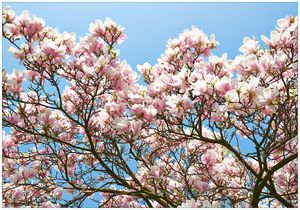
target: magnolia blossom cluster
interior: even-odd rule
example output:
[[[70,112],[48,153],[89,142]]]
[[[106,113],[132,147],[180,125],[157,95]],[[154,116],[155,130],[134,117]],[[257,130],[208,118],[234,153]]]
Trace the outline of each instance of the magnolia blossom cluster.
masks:
[[[193,57],[198,57],[191,64],[189,60],[176,65],[169,60],[167,66],[165,59],[173,47],[172,42],[176,43],[184,38],[188,32],[182,34],[176,39],[169,41],[165,55],[153,66],[148,63],[138,67],[148,85],[147,92],[152,98],[153,105],[157,110],[155,132],[163,136],[168,133],[168,137],[175,136],[185,139],[201,139],[204,135],[203,130],[197,126],[205,123],[212,130],[214,136],[210,139],[203,139],[209,142],[215,141],[226,147],[227,142],[225,138],[238,139],[245,138],[256,145],[260,145],[261,150],[265,150],[265,161],[272,163],[268,165],[257,160],[253,162],[257,156],[247,153],[244,158],[250,157],[249,162],[246,166],[258,174],[262,173],[282,161],[287,154],[297,155],[297,78],[298,66],[297,57],[298,44],[297,18],[289,16],[283,19],[278,20],[278,28],[272,32],[270,40],[262,36],[263,41],[269,48],[261,48],[256,38],[245,37],[240,50],[242,54],[238,56],[233,60],[228,60],[225,53],[220,57],[210,54],[208,59],[203,59],[208,55],[193,51]],[[288,178],[289,182],[293,184],[284,187],[289,193],[298,191],[291,188],[297,181],[296,176],[293,176],[289,170],[280,169],[273,175],[278,177],[280,173],[289,173]],[[195,200],[188,200],[186,205],[196,206]],[[295,161],[288,162],[287,166],[295,168]],[[278,184],[277,180],[274,187],[279,191]],[[188,37],[193,37],[193,29],[192,29]],[[292,203],[297,202],[290,197]],[[184,49],[178,55],[185,53]],[[237,151],[231,147],[231,152]],[[190,132],[185,132],[188,127]],[[272,127],[272,131],[267,129]]]
[[[234,199],[241,198],[245,199],[249,196],[247,191],[241,186],[246,186],[247,174],[241,166],[237,166],[236,159],[229,154],[224,148],[210,144],[202,144],[195,141],[191,141],[172,146],[167,143],[170,147],[167,151],[174,151],[171,155],[166,152],[160,151],[164,148],[159,148],[160,159],[156,161],[155,160],[155,158],[147,157],[144,158],[145,161],[150,160],[155,162],[151,165],[151,162],[140,165],[136,177],[142,185],[152,192],[157,195],[162,195],[164,199],[172,201],[175,206],[180,206],[181,202],[185,200],[185,193],[193,192],[194,204],[188,203],[185,207],[225,207],[225,195]],[[138,202],[140,198],[136,196],[113,196],[113,194],[103,193],[104,199],[106,204],[105,207],[123,207],[127,208],[134,207],[147,207],[147,205],[143,205]],[[164,206],[158,201],[152,201],[150,205],[158,209]],[[235,207],[249,207],[248,203],[239,203]],[[187,156],[191,155],[201,154],[197,158],[191,159]],[[216,189],[224,187],[224,190],[216,193]],[[181,163],[176,157],[176,152],[181,158]]]
[[[137,75],[125,61],[121,62],[117,57],[118,53],[113,48],[126,38],[121,27],[108,18],[103,24],[99,21],[90,25],[89,34],[76,43],[75,34],[71,33],[61,33],[56,29],[46,27],[44,21],[35,17],[31,17],[26,10],[20,16],[16,16],[8,6],[3,13],[3,17],[5,37],[15,44],[10,50],[17,59],[25,66],[26,70],[14,70],[12,74],[3,71],[3,113],[7,124],[15,125],[10,135],[3,141],[5,162],[3,174],[5,179],[3,200],[6,206],[24,206],[51,207],[64,206],[59,204],[63,191],[75,196],[74,186],[92,186],[97,178],[88,181],[86,185],[81,184],[92,174],[92,167],[101,167],[96,164],[97,160],[88,149],[87,145],[92,142],[95,152],[100,152],[104,149],[102,139],[107,136],[131,132],[133,136],[138,135],[143,123],[134,120],[130,121],[124,115],[127,101],[130,95],[134,99],[135,95],[141,92],[141,88],[135,82]],[[64,90],[60,89],[60,82],[64,82],[67,86]],[[19,39],[25,41],[20,47],[16,44]],[[13,34],[10,28],[15,28],[19,31]],[[30,130],[31,132],[22,135],[23,130]],[[24,148],[29,148],[27,152],[18,152]],[[82,175],[79,170],[86,170]],[[61,178],[65,182],[60,182]]]
[[[26,70],[13,70],[11,74],[3,70],[2,77],[3,103],[2,111],[4,126],[9,128],[3,134],[3,202],[5,207],[81,207],[92,203],[100,207],[258,207],[297,206],[297,123],[298,29],[297,18],[288,16],[278,21],[278,25],[268,38],[262,35],[263,45],[254,37],[245,37],[240,50],[241,54],[232,60],[228,59],[226,54],[219,56],[211,54],[218,44],[213,35],[209,36],[195,26],[167,42],[167,49],[155,65],[138,65],[138,69],[144,78],[146,85],[137,84],[138,75],[126,62],[120,60],[117,48],[126,38],[123,28],[109,18],[103,22],[99,20],[90,24],[88,33],[77,41],[74,33],[61,32],[46,25],[42,19],[32,16],[26,10],[18,16],[7,6],[3,11],[3,37],[13,45],[9,50]]]

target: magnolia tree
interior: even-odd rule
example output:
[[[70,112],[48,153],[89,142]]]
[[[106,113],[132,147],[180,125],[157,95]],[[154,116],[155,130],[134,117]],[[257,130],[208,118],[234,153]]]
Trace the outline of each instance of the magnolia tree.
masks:
[[[108,18],[104,22],[98,21],[89,25],[89,33],[77,42],[74,33],[61,33],[56,29],[46,26],[42,19],[30,15],[27,10],[17,17],[9,6],[3,10],[2,36],[12,45],[9,50],[25,69],[2,72],[2,111],[4,131],[2,140],[3,170],[3,206],[8,207],[87,207],[91,206],[108,207],[297,207],[297,155],[297,123],[298,31],[297,17],[288,16],[277,21],[278,25],[268,38],[262,35],[263,45],[254,38],[244,38],[239,55],[232,61],[224,55],[217,57],[211,52],[218,44],[213,34],[209,37],[196,27],[185,31],[176,38],[168,41],[166,51],[152,67],[148,62],[138,68],[145,81],[143,85],[137,82],[139,76],[126,62],[119,59],[116,46],[126,39],[124,29]]]

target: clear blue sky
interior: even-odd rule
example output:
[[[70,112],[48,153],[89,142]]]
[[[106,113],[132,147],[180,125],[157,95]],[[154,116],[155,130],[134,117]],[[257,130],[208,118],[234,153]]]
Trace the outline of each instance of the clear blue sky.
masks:
[[[28,10],[33,14],[44,19],[49,26],[56,27],[61,31],[75,32],[77,36],[77,40],[88,32],[89,23],[93,22],[97,19],[103,20],[107,17],[111,17],[112,19],[126,28],[125,32],[129,38],[119,47],[121,52],[120,57],[127,60],[134,70],[136,70],[136,65],[148,62],[152,64],[156,64],[156,59],[164,52],[166,41],[170,38],[174,38],[185,29],[191,28],[194,24],[208,34],[214,33],[217,40],[222,44],[213,52],[219,56],[224,52],[228,53],[230,59],[237,55],[244,36],[256,36],[260,41],[260,35],[264,34],[268,36],[270,31],[274,28],[277,19],[281,18],[287,15],[297,15],[297,3],[188,3],[62,3],[54,2],[52,3],[3,3],[3,6],[10,5],[19,15],[24,9]],[[8,46],[7,42],[4,42],[3,49],[3,65],[9,72],[14,67],[16,63],[7,52]]]

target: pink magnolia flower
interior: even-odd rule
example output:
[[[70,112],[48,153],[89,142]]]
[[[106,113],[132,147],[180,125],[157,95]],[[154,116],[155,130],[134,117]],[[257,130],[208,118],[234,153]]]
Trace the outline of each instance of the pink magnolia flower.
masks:
[[[107,102],[105,106],[105,109],[108,114],[112,116],[117,116],[121,114],[124,110],[125,109],[125,105],[122,103],[117,103],[113,101],[109,102]]]
[[[71,165],[67,168],[67,172],[68,176],[73,176],[75,171],[76,171],[76,165],[71,166]]]
[[[282,18],[277,20],[277,25],[279,26],[281,30],[287,30],[290,26],[294,24],[296,20],[295,21],[295,17],[291,16],[286,16],[288,17]]]
[[[262,105],[262,106],[272,104],[272,103],[275,98],[279,93],[277,88],[276,86],[272,87],[268,86],[270,87],[265,88],[261,88],[257,89],[257,96],[256,100],[257,104]]]
[[[88,52],[97,53],[102,52],[105,48],[105,43],[103,40],[99,40],[92,36],[85,36],[80,38],[80,43],[77,43],[77,45],[75,45],[75,50],[74,48],[75,54],[79,54],[83,52],[90,53]]]
[[[196,188],[202,192],[206,191],[208,187],[208,183],[206,182],[202,182],[204,181],[197,180],[195,184]]]
[[[286,62],[288,58],[286,54],[280,51],[276,54],[275,54],[274,58],[274,62],[277,66],[280,70],[281,69],[285,66],[287,62]]]
[[[280,48],[289,47],[294,44],[293,48],[298,46],[297,45],[296,43],[295,43],[291,34],[292,31],[295,35],[295,33],[299,33],[295,30],[297,30],[297,24],[292,24],[291,25],[291,26],[285,30],[278,28],[280,29],[271,32],[270,35],[270,39],[269,39],[263,35],[261,37],[264,42],[268,45],[274,48]],[[291,21],[293,21],[293,23],[295,23],[295,19],[291,17]]]
[[[160,167],[158,166],[151,166],[150,171],[150,175],[154,178],[159,178],[160,174]]]
[[[15,93],[13,94],[17,94],[21,93],[22,89],[21,83],[18,83],[14,80],[10,80],[9,83],[8,88],[8,92]]]
[[[135,104],[132,106],[132,110],[135,115],[139,116],[143,116],[144,115],[144,111],[145,107],[141,104]]]
[[[208,187],[208,183],[205,181],[201,180],[199,176],[191,176],[190,181],[191,179],[191,182],[196,189],[202,192],[206,191]]]
[[[144,119],[148,121],[152,121],[155,117],[157,113],[157,109],[153,107],[155,106],[151,105],[149,107],[145,108],[144,113]]]
[[[225,96],[226,93],[232,89],[233,83],[231,80],[225,77],[222,78],[222,79],[217,82],[215,86],[216,86],[216,88],[220,93],[221,96]]]
[[[54,121],[53,117],[51,116],[52,114],[51,110],[47,109],[39,116],[39,121],[44,125],[49,125],[53,123]]]
[[[36,173],[36,171],[34,169],[26,167],[20,167],[17,173],[15,173],[12,177],[11,175],[11,180],[14,184],[15,183],[21,180],[26,179],[32,178],[35,177]]]
[[[39,170],[41,166],[41,162],[37,160],[37,161],[32,162],[32,168],[35,170]],[[37,152],[35,150],[35,146],[32,150],[33,153]]]
[[[42,31],[45,25],[45,21],[43,19],[39,18],[38,18],[35,16],[34,15],[28,25],[27,24],[25,28],[24,29],[24,35],[33,36],[36,34],[37,34]]]
[[[7,121],[11,123],[12,124],[19,124],[17,123],[21,121],[21,120],[20,116],[14,113],[15,114],[10,115],[12,116],[7,117]]]
[[[94,70],[96,70],[94,66],[88,67],[90,66],[84,65],[83,66],[83,70],[85,74],[85,76],[84,76],[86,79],[91,78],[96,75],[96,71]]]
[[[104,24],[102,21],[98,20],[94,23],[96,24],[90,24],[89,30],[92,36],[96,37],[100,37],[104,39],[107,42],[112,43],[116,42],[118,44],[122,43],[127,37],[126,36],[123,32],[124,28],[123,28],[115,23],[112,19],[108,18],[106,18],[104,22]]]
[[[142,65],[137,65],[137,69],[143,74],[146,74],[148,70],[149,71],[151,69],[151,65],[147,62]]]
[[[205,94],[205,92],[206,92],[208,88],[207,86],[207,82],[204,80],[198,80],[197,82],[192,85],[193,89],[193,93],[195,96],[199,96]]]
[[[202,206],[206,208],[221,208],[222,207],[222,203],[219,201],[214,201],[210,202],[207,200],[203,202]]]
[[[23,186],[20,186],[16,188],[13,190],[13,196],[16,201],[20,201],[22,198],[24,190],[25,190]]]
[[[45,201],[47,202],[43,202],[41,207],[44,208],[56,208],[60,206],[55,204],[54,204],[50,201]]]
[[[30,13],[26,10],[24,10],[21,14],[20,16],[16,17],[16,21],[19,26],[22,27],[26,27],[29,23],[31,18],[30,17]]]
[[[15,14],[13,10],[12,10],[10,6],[6,6],[2,12],[2,18],[3,22],[10,23],[12,23],[13,22],[15,18]]]
[[[153,102],[153,106],[159,111],[161,111],[165,110],[167,106],[166,101],[165,99],[155,98]]]
[[[235,60],[235,67],[238,71],[240,73],[243,75],[247,75],[252,73],[258,71],[259,67],[258,59],[256,55],[252,54],[248,54],[250,55],[242,56],[237,56]]]
[[[244,54],[252,54],[250,53],[256,54],[258,50],[259,46],[258,41],[253,37],[252,39],[248,37],[245,37],[243,40],[243,44],[239,49],[239,51],[243,53]]]
[[[32,80],[36,80],[35,79],[40,77],[40,75],[37,71],[31,70],[27,70],[26,74],[29,78],[29,80],[34,81]]]
[[[181,208],[197,208],[197,204],[195,200],[196,199],[191,198],[193,199],[187,200],[185,201],[187,202],[180,204],[182,205],[178,207]]]
[[[20,48],[22,49],[19,50],[14,47],[9,47],[8,51],[13,54],[13,55],[16,59],[20,59],[21,60],[25,58],[28,53],[30,47],[27,43],[23,43]]]
[[[141,133],[142,125],[142,121],[140,120],[136,120],[138,121],[131,121],[131,129],[134,136],[136,136],[140,134]]]
[[[220,114],[221,113],[212,112],[210,120],[213,122],[219,122],[221,117]]]
[[[209,167],[213,166],[216,161],[217,161],[216,158],[217,158],[216,156],[213,152],[212,150],[211,152],[209,152],[205,153],[202,157],[202,162],[208,166]]]
[[[21,167],[19,170],[20,173],[23,178],[32,178],[36,176],[36,171],[34,169],[26,167],[25,169],[25,167]]]
[[[269,54],[271,53],[264,53],[260,59],[259,64],[262,70],[268,73],[271,73],[273,65],[273,57]]]
[[[122,133],[128,132],[130,128],[130,124],[129,124],[128,120],[127,120],[124,118],[115,118],[113,121],[113,122],[115,125],[115,127],[114,127],[116,131],[117,132],[121,134]]]
[[[58,46],[56,45],[52,42],[44,42],[44,44],[42,46],[42,51],[46,56],[50,56],[50,60],[52,58],[57,60],[65,58],[66,52],[67,47],[64,45]]]
[[[89,26],[89,31],[92,35],[93,36],[99,37],[104,35],[105,30],[105,26],[101,20],[96,20],[96,22],[95,23],[91,23]]]
[[[192,106],[190,99],[187,95],[188,94],[182,95],[176,94],[178,95],[172,95],[167,97],[167,101],[166,103],[172,111],[173,110],[174,110],[182,108],[186,110],[191,108],[191,104]]]
[[[18,39],[21,38],[21,34],[19,29],[18,26],[17,26],[14,24],[10,24],[5,27],[7,27],[7,31],[9,35],[10,36],[14,38],[14,39]]]
[[[262,35],[261,34],[261,39],[268,45],[272,47],[276,46],[279,43],[280,37],[279,38],[280,35],[278,31],[272,31],[270,34],[270,38],[269,40],[266,36]]]
[[[175,87],[177,87],[181,88],[182,91],[185,91],[188,87],[188,83],[186,81],[188,73],[187,74],[187,70],[188,69],[184,68],[180,70],[180,72],[173,77],[173,84],[171,84]]]
[[[139,117],[141,117],[146,120],[149,121],[153,120],[157,113],[157,109],[152,105],[151,105],[148,107],[146,107],[140,104],[135,104],[132,106],[132,110],[135,115]]]
[[[20,83],[24,81],[24,75],[23,71],[14,69],[12,75],[11,73],[10,78],[16,82],[16,83]]]
[[[73,55],[73,53],[75,45],[76,37],[75,33],[69,33],[66,32],[62,33],[62,34],[57,41],[58,43],[62,43],[60,44],[67,46],[66,51],[68,55]]]
[[[15,143],[11,137],[11,135],[7,135],[3,129],[2,134],[2,146],[5,150],[5,148],[15,146]]]
[[[57,196],[57,199],[60,199],[62,195],[62,188],[58,187],[53,190],[53,194],[56,198]]]
[[[26,10],[22,12],[20,16],[16,17],[16,22],[22,32],[25,36],[29,36],[32,37],[36,34],[42,31],[45,26],[45,21],[40,18],[35,17],[37,16],[30,17],[30,15],[28,11]]]

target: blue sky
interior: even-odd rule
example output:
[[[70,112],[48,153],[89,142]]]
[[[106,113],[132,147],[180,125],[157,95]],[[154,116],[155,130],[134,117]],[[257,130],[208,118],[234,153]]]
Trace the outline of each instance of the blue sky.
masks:
[[[277,19],[281,18],[287,15],[297,15],[297,3],[205,3],[201,2],[197,3],[60,3],[55,2],[51,3],[3,3],[3,6],[9,5],[19,14],[25,9],[30,11],[30,13],[42,18],[46,21],[47,25],[58,28],[60,31],[75,32],[77,36],[77,40],[88,32],[89,23],[93,22],[97,19],[103,20],[107,17],[110,17],[119,24],[126,28],[125,32],[129,38],[119,46],[121,59],[126,59],[135,71],[136,65],[148,62],[155,65],[156,60],[165,49],[165,44],[169,38],[174,38],[185,29],[189,29],[192,25],[196,25],[209,35],[214,33],[217,39],[221,44],[214,52],[214,54],[220,55],[226,51],[230,59],[237,55],[244,36],[256,36],[260,41],[260,35],[263,34],[269,36],[269,32],[274,28]],[[16,67],[17,62],[13,60],[7,52],[8,47],[8,43],[4,41],[3,46],[3,66],[9,71]]]

